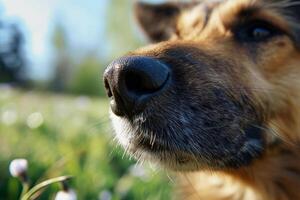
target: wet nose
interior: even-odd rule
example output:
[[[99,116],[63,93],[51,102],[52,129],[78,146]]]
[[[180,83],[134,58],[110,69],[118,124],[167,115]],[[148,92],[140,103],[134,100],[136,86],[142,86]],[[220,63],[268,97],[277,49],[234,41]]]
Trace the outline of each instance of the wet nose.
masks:
[[[110,105],[112,110],[116,115],[121,116],[128,115],[128,116],[136,114],[142,111],[151,98],[163,91],[167,84],[169,79],[170,71],[167,65],[156,59],[148,57],[138,56],[127,56],[114,61],[107,68],[104,73],[104,78],[105,86],[107,94],[110,99]]]

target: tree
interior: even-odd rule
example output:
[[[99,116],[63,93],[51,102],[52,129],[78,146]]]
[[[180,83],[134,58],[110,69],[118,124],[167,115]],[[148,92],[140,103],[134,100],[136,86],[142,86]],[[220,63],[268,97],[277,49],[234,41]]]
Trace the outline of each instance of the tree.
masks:
[[[101,75],[102,74],[100,69],[103,65],[97,57],[96,55],[91,53],[82,59],[81,62],[74,67],[68,87],[68,91],[75,94],[89,95],[93,96],[97,96],[101,95],[104,96],[105,94],[103,83]]]
[[[25,74],[25,70],[26,66],[25,58],[23,52],[24,38],[22,32],[16,24],[10,24],[3,22],[5,21],[0,21],[0,83],[13,83],[21,85],[25,82],[27,78]]]
[[[123,55],[129,51],[133,50],[142,45],[141,39],[138,39],[138,33],[140,33],[137,28],[137,26],[134,21],[133,6],[132,0],[110,0],[109,2],[107,16],[108,21],[107,22],[106,33],[109,44],[107,49],[110,61],[111,60]]]
[[[55,52],[55,65],[54,74],[53,78],[51,82],[51,87],[54,91],[58,92],[62,92],[66,90],[66,86],[69,79],[72,63],[72,59],[69,53],[68,45],[66,40],[67,36],[64,28],[62,24],[58,23],[57,23],[55,28],[54,31],[52,40]]]

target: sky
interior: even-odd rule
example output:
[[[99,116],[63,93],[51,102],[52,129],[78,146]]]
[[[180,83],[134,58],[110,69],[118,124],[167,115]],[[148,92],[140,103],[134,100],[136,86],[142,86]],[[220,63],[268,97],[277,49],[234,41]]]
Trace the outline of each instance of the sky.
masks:
[[[109,0],[4,0],[0,1],[0,10],[2,17],[19,23],[25,35],[26,44],[25,48],[30,68],[30,74],[33,79],[47,79],[51,73],[51,61],[53,57],[53,53],[51,43],[51,38],[55,24],[60,23],[64,26],[68,35],[68,39],[71,40],[72,49],[81,50],[90,50],[97,48],[104,36],[105,20],[105,11]]]

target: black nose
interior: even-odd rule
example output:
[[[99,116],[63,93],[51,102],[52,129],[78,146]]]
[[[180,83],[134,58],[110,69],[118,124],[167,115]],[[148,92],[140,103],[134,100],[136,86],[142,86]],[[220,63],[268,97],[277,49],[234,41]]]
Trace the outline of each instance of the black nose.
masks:
[[[105,87],[106,88],[108,97],[112,100],[110,102],[112,111],[117,115],[121,116],[128,115],[133,115],[143,110],[147,102],[154,96],[160,93],[164,89],[167,84],[169,77],[170,72],[168,67],[164,64],[158,60],[149,57],[135,56],[121,58],[111,63],[108,67],[104,73],[104,77]]]

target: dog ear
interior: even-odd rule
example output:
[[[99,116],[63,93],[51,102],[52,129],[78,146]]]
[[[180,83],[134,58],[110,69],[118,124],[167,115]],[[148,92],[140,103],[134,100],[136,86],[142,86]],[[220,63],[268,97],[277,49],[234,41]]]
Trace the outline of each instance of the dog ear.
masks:
[[[167,40],[173,35],[176,30],[176,23],[179,16],[182,11],[186,9],[191,8],[198,3],[192,2],[182,2],[178,3],[172,2],[161,4],[150,4],[142,2],[137,2],[135,6],[135,13],[137,21],[140,26],[145,33],[152,42],[159,42]]]

